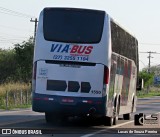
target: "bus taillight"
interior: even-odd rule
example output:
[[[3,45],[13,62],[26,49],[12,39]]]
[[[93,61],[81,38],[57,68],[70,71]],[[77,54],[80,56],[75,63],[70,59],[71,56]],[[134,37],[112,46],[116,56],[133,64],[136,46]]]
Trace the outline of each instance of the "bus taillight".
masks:
[[[108,84],[109,78],[109,71],[108,67],[105,66],[104,69],[104,84]]]

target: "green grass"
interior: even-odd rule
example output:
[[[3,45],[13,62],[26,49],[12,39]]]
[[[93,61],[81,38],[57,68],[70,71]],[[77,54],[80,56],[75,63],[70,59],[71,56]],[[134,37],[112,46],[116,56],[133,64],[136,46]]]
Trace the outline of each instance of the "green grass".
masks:
[[[27,108],[31,108],[33,106],[30,104],[25,104],[23,105],[19,105],[15,107],[14,107],[10,109],[19,108],[25,108],[23,109]]]
[[[31,104],[27,104],[25,105],[24,103],[24,105],[10,106],[7,108],[5,106],[1,107],[1,110],[11,110],[20,109],[24,109],[31,108],[33,106]]]
[[[160,91],[151,91],[148,93],[147,93],[144,91],[139,91],[139,93],[137,93],[138,98],[143,98],[156,96],[160,96]]]

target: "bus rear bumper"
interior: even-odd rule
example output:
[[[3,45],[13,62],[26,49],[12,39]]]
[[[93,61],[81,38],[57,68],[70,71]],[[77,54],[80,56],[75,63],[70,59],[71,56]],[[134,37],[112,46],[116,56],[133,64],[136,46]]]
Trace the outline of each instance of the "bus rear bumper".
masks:
[[[63,96],[47,95],[39,94],[35,93],[34,95],[33,93],[32,103],[32,107],[33,111],[40,112],[53,113],[57,114],[61,114],[71,116],[80,116],[89,114],[92,115],[98,116],[102,116],[106,115],[106,96],[104,97],[98,98],[100,97],[95,98],[87,97],[71,97]]]

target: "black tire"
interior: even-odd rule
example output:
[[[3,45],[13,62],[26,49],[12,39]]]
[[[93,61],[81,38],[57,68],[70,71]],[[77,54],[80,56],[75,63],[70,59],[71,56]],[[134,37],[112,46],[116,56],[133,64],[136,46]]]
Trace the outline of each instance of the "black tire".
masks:
[[[118,120],[120,108],[120,104],[119,99],[117,103],[115,106],[115,110],[114,115],[115,113],[113,121],[113,125],[116,125]]]
[[[131,118],[131,114],[132,112],[133,114],[134,106],[134,98],[132,102],[131,113],[124,114],[123,115],[123,119],[126,120],[130,120]]]
[[[116,125],[118,120],[118,116],[115,116],[113,120],[113,125]]]
[[[45,119],[47,123],[51,123],[52,121],[52,115],[49,113],[45,113]]]
[[[56,116],[52,113],[47,113],[46,111],[45,115],[45,119],[47,123],[53,123],[58,121],[59,119],[59,117],[54,117]]]
[[[130,120],[131,118],[131,113],[126,113],[128,114],[123,114],[123,119],[126,120]]]
[[[113,125],[116,125],[118,120],[119,113],[120,107],[119,98],[118,101],[116,97],[114,106],[113,111]]]
[[[134,102],[134,98],[132,102],[131,112],[133,113],[134,109],[134,104],[135,106]]]
[[[108,121],[108,126],[112,126],[114,123],[114,118],[112,117],[107,117]]]
[[[116,125],[118,120],[118,117],[120,108],[120,104],[121,103],[117,102],[117,98],[116,97],[114,104],[113,112],[113,116],[111,117],[106,117],[108,116],[103,117],[104,121],[103,121],[105,126],[109,126]],[[119,100],[118,99],[118,101],[119,101]]]
[[[120,99],[118,99],[117,109],[117,113],[119,116],[120,108]],[[120,98],[120,97],[119,96],[119,98]]]
[[[114,122],[114,118],[113,117],[109,117],[105,116],[103,118],[104,125],[107,126],[112,126]]]

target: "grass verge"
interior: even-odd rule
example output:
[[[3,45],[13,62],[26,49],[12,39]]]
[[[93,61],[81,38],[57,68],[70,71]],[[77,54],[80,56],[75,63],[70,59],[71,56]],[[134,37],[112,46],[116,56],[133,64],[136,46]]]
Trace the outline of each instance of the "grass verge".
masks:
[[[156,96],[160,96],[160,91],[151,91],[147,93],[148,92],[143,91],[139,91],[137,94],[138,98],[143,98]]]
[[[27,108],[31,107],[31,84],[29,84],[17,82],[18,83],[9,83],[1,84],[0,87],[0,109],[5,109],[10,110],[16,108]]]

